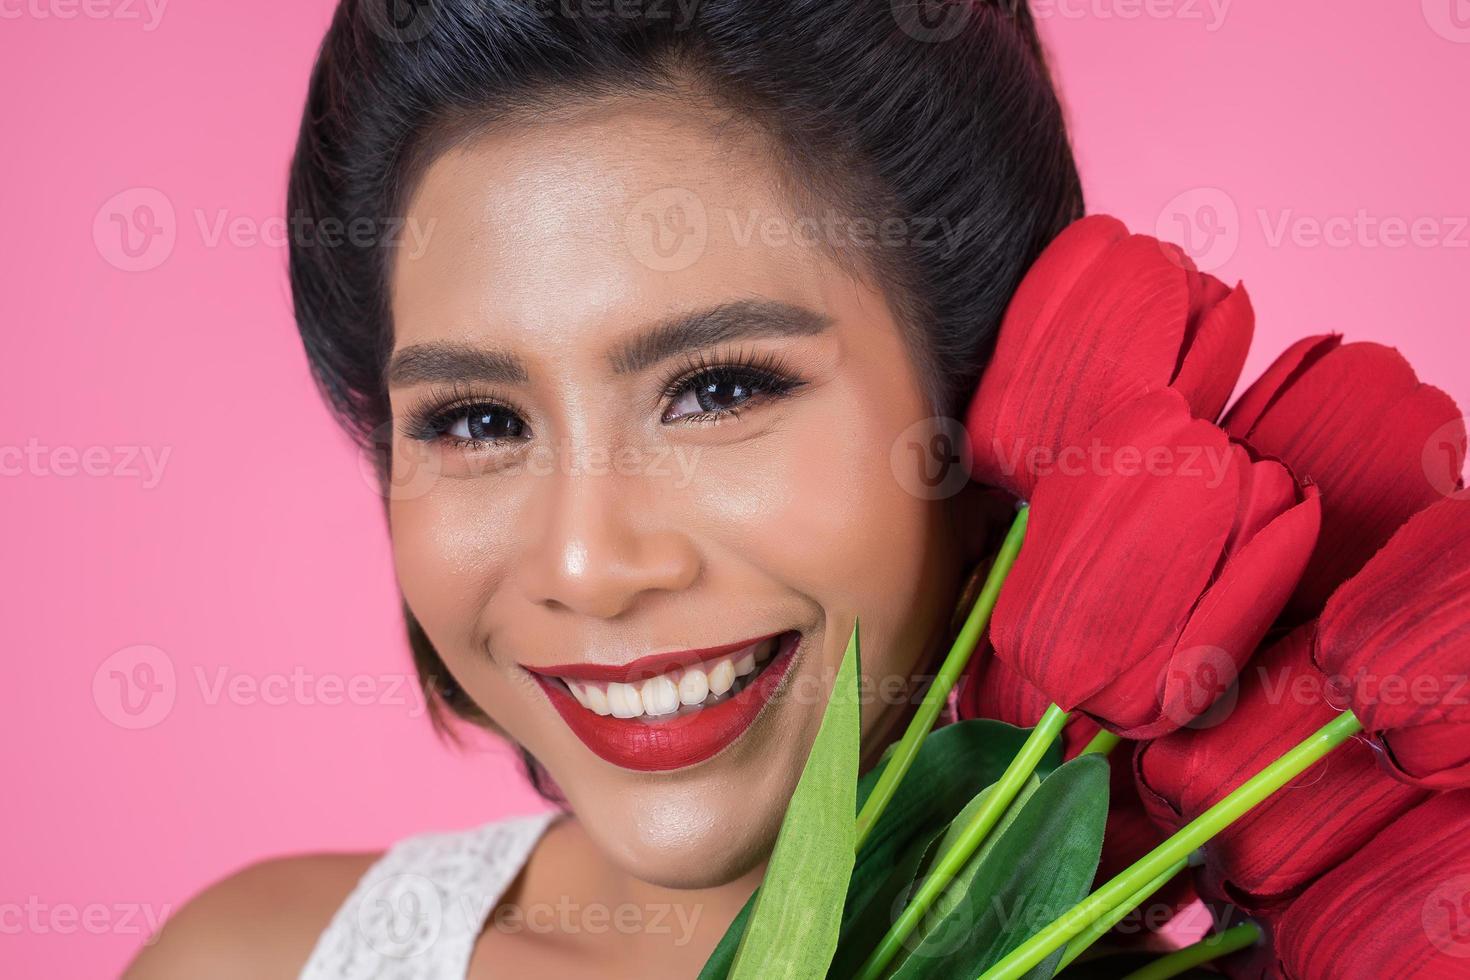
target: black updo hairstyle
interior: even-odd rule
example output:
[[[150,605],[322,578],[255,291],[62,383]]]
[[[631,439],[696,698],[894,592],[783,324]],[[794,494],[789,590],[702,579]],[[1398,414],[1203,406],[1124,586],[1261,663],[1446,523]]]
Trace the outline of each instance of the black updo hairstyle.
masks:
[[[387,292],[393,226],[424,167],[447,147],[492,125],[534,125],[537,115],[568,104],[620,95],[701,102],[763,132],[780,165],[784,190],[796,208],[899,219],[907,229],[948,227],[947,232],[861,250],[853,269],[880,285],[904,330],[937,414],[960,416],[983,368],[1005,307],[1029,264],[1055,235],[1084,212],[1081,188],[1059,105],[1026,0],[343,0],[336,11],[312,73],[289,179],[287,210],[295,228],[372,227],[384,232],[335,240],[292,234],[288,260],[295,315],[315,379],[341,422],[386,474],[390,413],[383,372],[393,342]],[[452,735],[450,715],[495,728],[452,678],[411,612],[405,608],[410,646],[439,731]],[[534,786],[552,799],[557,795],[538,764],[523,752]]]

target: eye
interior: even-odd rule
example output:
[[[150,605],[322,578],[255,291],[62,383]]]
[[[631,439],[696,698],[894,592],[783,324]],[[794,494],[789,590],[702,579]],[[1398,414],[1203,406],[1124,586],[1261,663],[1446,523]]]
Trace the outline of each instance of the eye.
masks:
[[[529,427],[515,410],[505,405],[482,400],[447,406],[410,421],[410,429],[416,438],[428,441],[442,439],[457,443],[499,443],[523,441],[531,437]]]
[[[443,434],[452,438],[476,442],[485,441],[520,440],[526,438],[527,428],[519,417],[504,407],[490,404],[481,404],[452,410],[451,423]]]
[[[685,373],[666,386],[665,395],[671,401],[662,418],[665,423],[684,420],[711,420],[735,413],[754,402],[787,394],[801,386],[802,382],[768,365],[745,363],[701,366]]]

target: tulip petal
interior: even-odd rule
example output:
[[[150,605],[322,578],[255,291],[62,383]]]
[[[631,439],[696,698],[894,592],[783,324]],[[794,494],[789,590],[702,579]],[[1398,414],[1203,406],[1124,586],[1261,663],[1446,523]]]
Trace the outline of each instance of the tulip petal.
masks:
[[[1189,299],[1184,272],[1167,258],[1154,238],[1132,235],[1100,250],[1095,240],[1074,248],[1092,263],[1078,271],[1071,251],[1051,264],[1039,262],[1008,310],[994,358],[986,370],[967,418],[974,459],[974,478],[1005,487],[1025,499],[1032,497],[1039,468],[1065,447],[1077,445],[1091,426],[1137,397],[1165,387],[1175,372],[1187,320]]]
[[[1379,733],[1378,740],[1387,754],[1383,764],[1391,770],[1402,774],[1406,782],[1434,790],[1447,790],[1470,786],[1470,736],[1464,724],[1451,722],[1429,724]],[[1456,697],[1470,697],[1470,683],[1461,677],[1451,683],[1461,689]]]
[[[1112,685],[1122,691],[1143,684],[1149,695],[1141,704],[1128,694],[1114,700],[1120,715],[1110,718],[1089,705],[1086,712],[1119,733],[1156,719],[1156,672],[1148,666],[1162,648],[1166,657],[1214,573],[1237,512],[1238,485],[1228,480],[1222,485],[1203,460],[1233,459],[1225,434],[1210,423],[1192,418],[1181,394],[1165,388],[1112,415],[1088,434],[1088,446],[1101,448],[1090,464],[1046,473],[1036,487],[1027,539],[995,610],[991,633],[997,656],[1068,711]],[[1129,450],[1167,465],[1123,465]]]
[[[1447,755],[1443,731],[1414,736],[1403,730],[1448,724],[1457,727],[1470,742],[1470,555],[1470,499],[1451,496],[1412,517],[1366,565],[1334,594],[1323,614],[1314,655],[1320,668],[1346,681],[1353,710],[1371,734],[1390,733],[1383,764],[1401,778],[1427,786],[1465,785],[1464,753]],[[1450,762],[1455,771],[1434,777],[1437,765]],[[1416,750],[1429,752],[1429,758],[1417,757]]]
[[[1309,887],[1283,915],[1275,931],[1276,951],[1287,975],[1297,980],[1339,980],[1344,977],[1391,978],[1398,980],[1463,980],[1470,977],[1470,926],[1466,926],[1470,902],[1470,790],[1434,795],[1385,828],[1347,861]]]
[[[1289,606],[1293,621],[1316,616],[1334,588],[1360,568],[1406,518],[1441,498],[1447,488],[1442,480],[1431,480],[1425,469],[1426,446],[1434,433],[1458,426],[1458,436],[1449,440],[1464,446],[1463,426],[1455,403],[1439,389],[1420,383],[1409,364],[1395,350],[1375,344],[1354,343],[1323,353],[1280,392],[1243,438],[1256,450],[1285,461],[1300,478],[1319,484],[1323,498],[1322,532],[1300,589]]]
[[[1309,337],[1299,340],[1278,357],[1262,376],[1245,391],[1226,415],[1221,424],[1233,438],[1246,439],[1251,429],[1280,392],[1298,376],[1328,352],[1340,346],[1342,335],[1330,334]]]
[[[1238,285],[1233,291],[1228,290],[1207,309],[1203,311],[1191,338],[1187,339],[1183,360],[1171,386],[1186,396],[1196,416],[1210,420],[1218,419],[1240,377],[1254,332],[1254,313],[1244,285]],[[1216,287],[1225,288],[1218,281],[1208,277]],[[1205,295],[1215,295],[1212,287]]]
[[[1269,524],[1228,561],[1217,580],[1204,595],[1180,637],[1163,686],[1162,715],[1177,726],[1204,713],[1236,678],[1290,598],[1315,544],[1320,522],[1320,503],[1315,488],[1308,487],[1304,499]],[[1140,737],[1150,737],[1147,730]]]
[[[1427,798],[1428,793],[1403,785],[1380,772],[1371,746],[1358,739],[1341,746],[1211,840],[1204,848],[1205,865],[1197,880],[1204,897],[1233,903],[1254,914],[1276,910],[1306,885],[1347,858],[1395,818]],[[1135,778],[1149,814],[1169,833],[1206,811],[1225,795],[1338,714],[1328,701],[1327,680],[1311,662],[1311,625],[1294,631],[1259,655],[1243,672],[1234,699],[1220,702],[1228,710],[1207,715],[1206,727],[1186,727],[1163,738],[1142,744],[1135,754]]]

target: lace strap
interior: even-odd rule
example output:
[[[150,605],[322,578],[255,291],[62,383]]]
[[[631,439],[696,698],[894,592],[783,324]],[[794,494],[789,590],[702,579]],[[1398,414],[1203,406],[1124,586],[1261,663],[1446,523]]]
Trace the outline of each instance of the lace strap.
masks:
[[[555,812],[549,812],[490,823],[469,830],[420,834],[397,842],[367,870],[322,934],[300,977],[310,980],[464,980],[476,941],[490,912],[521,869]]]

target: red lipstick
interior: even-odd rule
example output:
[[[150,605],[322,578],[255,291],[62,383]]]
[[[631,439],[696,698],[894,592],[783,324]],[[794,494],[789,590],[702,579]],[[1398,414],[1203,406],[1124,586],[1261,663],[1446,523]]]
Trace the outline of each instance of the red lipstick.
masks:
[[[665,771],[692,765],[712,757],[746,732],[779,688],[794,662],[801,635],[792,630],[703,650],[656,654],[619,666],[579,664],[529,670],[572,732],[599,757],[623,768],[638,771]],[[775,653],[738,693],[714,704],[669,716],[625,718],[601,715],[583,706],[554,676],[582,680],[626,683],[731,653],[774,636],[782,637]]]

